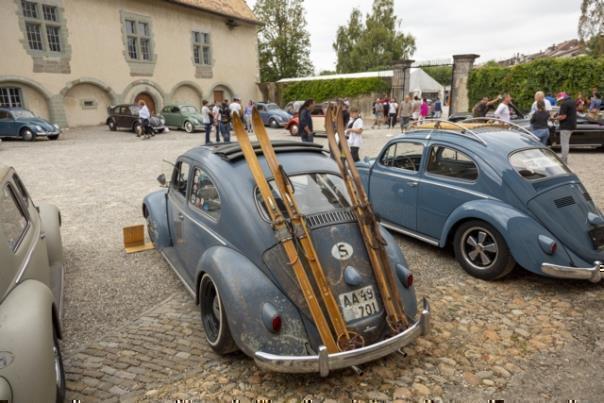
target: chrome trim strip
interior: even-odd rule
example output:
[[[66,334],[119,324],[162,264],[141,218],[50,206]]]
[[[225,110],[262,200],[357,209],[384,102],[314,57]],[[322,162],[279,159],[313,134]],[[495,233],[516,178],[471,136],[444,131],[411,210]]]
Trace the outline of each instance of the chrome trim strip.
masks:
[[[26,269],[30,261],[32,256],[35,249],[38,244],[38,242],[40,235],[40,226],[38,226],[36,233],[33,234],[33,239],[31,243],[30,248],[26,254],[16,277],[15,284],[20,283]],[[29,224],[30,228],[35,226],[33,226],[30,221]],[[23,234],[27,234],[27,230],[26,232]],[[25,237],[21,238],[24,239]]]
[[[429,237],[422,235],[410,230],[394,225],[395,224],[386,223],[382,221],[380,223],[383,227],[420,240],[424,242],[428,243],[434,246],[439,246],[439,241]]]
[[[187,218],[193,222],[196,225],[205,231],[209,234],[215,239],[223,246],[227,246],[227,242],[221,237],[212,230],[204,225],[200,223],[192,217],[185,211],[181,208],[175,204],[175,208]]]
[[[166,261],[177,276],[190,294],[195,298],[196,296],[195,292],[192,289],[184,279],[178,271],[175,266],[170,260],[163,250],[158,251]]]

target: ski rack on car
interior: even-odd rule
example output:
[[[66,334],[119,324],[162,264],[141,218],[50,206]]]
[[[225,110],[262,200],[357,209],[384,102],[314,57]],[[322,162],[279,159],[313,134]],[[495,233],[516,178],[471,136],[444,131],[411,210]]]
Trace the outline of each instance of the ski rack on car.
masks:
[[[490,117],[478,117],[474,118],[468,118],[463,120],[462,122],[471,123],[476,123],[483,122],[485,123],[484,127],[495,126],[491,123],[495,123],[497,125],[506,126],[510,129],[515,129],[521,133],[525,137],[535,141],[540,141],[540,139],[528,130],[514,123],[509,122],[501,119]]]
[[[485,146],[488,144],[485,141],[477,135],[477,133],[466,127],[458,123],[445,120],[441,119],[426,119],[420,122],[418,121],[411,123],[411,130],[436,130],[440,129],[450,132],[448,133],[458,134],[472,140],[480,143]],[[433,125],[429,124],[433,123]]]

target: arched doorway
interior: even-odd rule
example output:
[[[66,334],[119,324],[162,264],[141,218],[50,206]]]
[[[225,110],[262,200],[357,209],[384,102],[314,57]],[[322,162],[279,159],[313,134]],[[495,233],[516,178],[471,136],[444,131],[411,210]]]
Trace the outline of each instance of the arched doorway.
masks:
[[[107,115],[107,109],[112,103],[111,94],[104,89],[94,84],[88,83],[81,83],[73,86],[65,91],[63,100],[68,126],[73,127],[93,125],[98,125],[104,123]]]
[[[156,113],[156,109],[155,102],[153,98],[149,93],[145,92],[141,92],[135,97],[134,101],[137,105],[141,100],[144,101],[148,108],[151,114],[155,114]]]
[[[232,100],[233,96],[233,94],[229,87],[226,86],[221,84],[219,84],[213,87],[212,92],[213,100],[216,104],[221,102],[225,99]]]

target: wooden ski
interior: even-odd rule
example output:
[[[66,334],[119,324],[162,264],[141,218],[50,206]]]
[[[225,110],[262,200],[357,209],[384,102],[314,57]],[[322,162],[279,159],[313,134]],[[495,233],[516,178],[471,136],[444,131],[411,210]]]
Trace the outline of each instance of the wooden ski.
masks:
[[[364,188],[359,174],[347,143],[340,105],[334,113],[333,106],[329,104],[326,116],[325,127],[330,148],[348,190],[375,276],[385,306],[387,322],[394,333],[399,333],[408,327],[408,322],[398,295],[395,276],[385,249],[385,241],[380,232],[380,228]],[[339,142],[336,138],[334,127],[337,127]]]
[[[312,278],[317,286],[324,305],[327,311],[327,316],[335,332],[338,348],[343,351],[359,348],[365,344],[361,334],[348,330],[339,307],[327,280],[326,276],[312,241],[311,235],[304,218],[300,212],[295,199],[294,190],[288,177],[278,160],[258,111],[254,107],[252,115],[252,122],[255,134],[261,146],[263,154],[273,175],[274,180],[283,201],[290,220],[293,236],[298,240],[312,274]]]
[[[322,341],[330,354],[338,351],[338,347],[315,293],[301,260],[289,228],[285,219],[277,204],[269,184],[264,175],[261,166],[237,112],[232,114],[235,135],[239,142],[243,154],[258,187],[271,221],[277,239],[282,245],[292,267]]]

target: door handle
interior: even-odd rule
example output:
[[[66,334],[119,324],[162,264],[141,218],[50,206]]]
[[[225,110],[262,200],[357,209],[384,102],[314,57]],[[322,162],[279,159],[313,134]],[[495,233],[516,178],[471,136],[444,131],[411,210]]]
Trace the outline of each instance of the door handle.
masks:
[[[178,219],[182,221],[183,221],[185,217],[184,216],[182,213],[178,213]]]
[[[407,182],[407,183],[409,186],[410,187],[416,187],[418,186],[418,182],[414,181],[409,181],[411,182]]]

